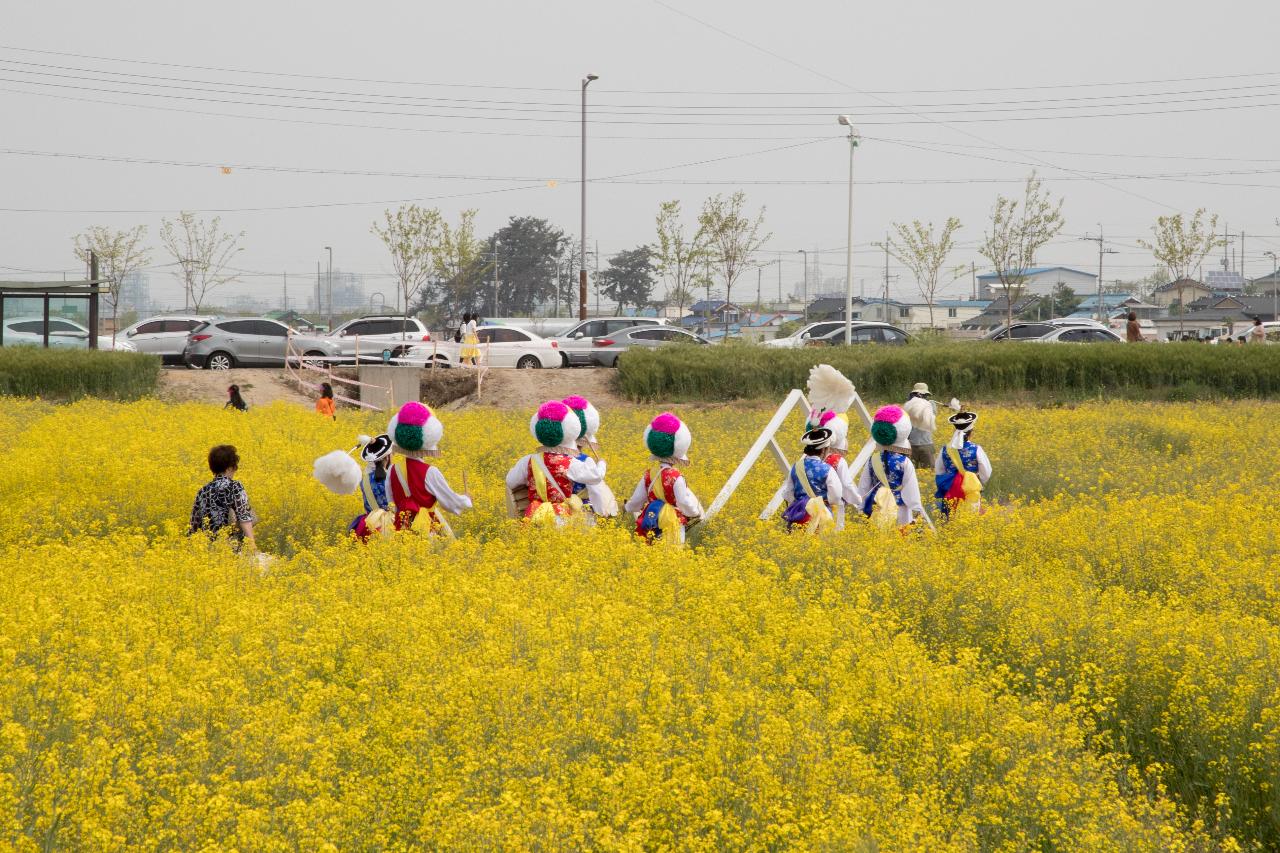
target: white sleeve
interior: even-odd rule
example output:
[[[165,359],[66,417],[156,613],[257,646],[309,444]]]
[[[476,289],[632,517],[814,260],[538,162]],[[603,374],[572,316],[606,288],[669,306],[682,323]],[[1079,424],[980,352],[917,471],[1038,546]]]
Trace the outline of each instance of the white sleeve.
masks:
[[[625,503],[624,508],[627,512],[634,513],[640,513],[648,502],[648,490],[646,487],[644,478],[642,475],[631,497]]]
[[[947,454],[947,447],[950,445],[944,445],[943,447],[939,448],[935,458],[934,469],[934,474],[943,474],[945,470],[945,466],[944,459]]]
[[[585,485],[596,485],[604,480],[603,462],[599,465],[592,459],[582,460],[573,458],[565,471],[570,480]]]
[[[852,472],[846,459],[841,458],[836,467],[836,471],[841,483],[843,500],[847,505],[860,507],[863,502],[863,494],[854,484],[852,478]]]
[[[826,487],[827,503],[834,507],[835,505],[844,500],[844,488],[837,467],[830,466],[826,479]]]
[[[465,510],[472,508],[472,499],[468,496],[458,494],[451,489],[444,476],[437,467],[431,466],[428,470],[424,479],[426,487],[436,498],[439,505],[448,511],[456,515]]]
[[[903,481],[901,491],[903,505],[899,510],[906,510],[907,519],[905,523],[909,523],[915,516],[924,514],[916,469],[911,464],[903,465]]]
[[[860,473],[856,491],[864,497],[870,492],[873,487],[873,481],[872,460],[869,459],[862,469]]]
[[[528,485],[528,468],[529,456],[524,456],[519,459],[506,475],[505,479],[506,485],[509,490]]]
[[[978,466],[978,470],[977,474],[981,483],[985,486],[992,474],[992,470],[990,462],[984,450],[981,446],[977,446],[976,451]]]
[[[688,487],[684,477],[680,475],[673,484],[673,491],[676,502],[676,506],[687,518],[700,518],[703,514],[703,509],[697,498]]]

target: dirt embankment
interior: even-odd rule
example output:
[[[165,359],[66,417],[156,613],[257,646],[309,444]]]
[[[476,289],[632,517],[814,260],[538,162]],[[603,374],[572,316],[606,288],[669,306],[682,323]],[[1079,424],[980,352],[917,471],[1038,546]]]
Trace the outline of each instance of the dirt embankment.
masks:
[[[609,368],[575,368],[568,369],[534,370],[494,369],[488,371],[485,375],[478,395],[473,394],[449,404],[448,408],[479,406],[525,411],[534,409],[543,402],[554,399],[558,400],[573,395],[584,396],[598,408],[607,408],[624,402],[614,389],[616,370]]]
[[[162,370],[157,391],[158,398],[171,402],[202,402],[221,405],[227,401],[227,386],[237,384],[248,406],[264,405],[279,400],[284,400],[311,408],[314,404],[314,396],[302,393],[281,369],[235,369],[227,371],[194,370],[178,368]]]

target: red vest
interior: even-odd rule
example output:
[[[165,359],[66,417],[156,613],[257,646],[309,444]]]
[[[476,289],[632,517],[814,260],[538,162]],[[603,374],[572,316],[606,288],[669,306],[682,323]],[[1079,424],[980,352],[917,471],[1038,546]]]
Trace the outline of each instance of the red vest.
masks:
[[[562,505],[573,495],[573,482],[566,472],[574,457],[564,453],[554,452],[544,452],[540,454],[550,477],[547,483],[547,503],[551,504],[558,515],[568,512],[569,508]],[[526,476],[528,485],[529,504],[524,515],[529,518],[544,502],[536,489],[534,470],[537,453],[529,457]]]
[[[679,521],[682,526],[688,525],[688,518],[680,510],[676,502],[674,490],[674,484],[682,476],[680,471],[673,467],[661,468],[662,492],[661,499],[675,510]],[[653,493],[651,473],[647,469],[644,474],[644,484],[651,497]]]
[[[396,510],[396,528],[401,529],[411,525],[420,510],[430,510],[438,500],[426,487],[425,478],[430,465],[422,460],[413,458],[405,458],[404,463],[407,482],[407,493],[402,483],[397,465],[393,465],[389,475],[391,494]]]

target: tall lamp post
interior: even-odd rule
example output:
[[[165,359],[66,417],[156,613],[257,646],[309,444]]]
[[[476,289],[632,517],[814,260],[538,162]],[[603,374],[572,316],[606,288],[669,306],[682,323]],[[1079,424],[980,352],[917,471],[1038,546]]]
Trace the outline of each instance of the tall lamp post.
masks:
[[[796,251],[804,256],[804,271],[802,295],[802,301],[803,305],[802,310],[805,323],[808,323],[808,301],[807,297],[808,277],[807,250],[801,249]]]
[[[1280,320],[1280,315],[1277,313],[1280,308],[1280,282],[1277,281],[1277,270],[1278,266],[1277,259],[1277,253],[1273,251],[1267,251],[1263,253],[1273,259],[1273,272],[1271,281],[1271,285],[1273,293],[1273,320]]]
[[[332,248],[329,246],[325,246],[328,256],[327,285],[328,319],[328,329],[331,333],[334,328],[333,295],[332,284]],[[406,313],[408,309],[406,305]]]
[[[853,200],[854,178],[854,152],[861,138],[852,124],[851,115],[839,115],[838,120],[839,125],[848,127],[849,155],[848,202],[847,221],[846,274],[845,315],[845,344],[850,346],[852,337],[852,307],[853,285],[852,266],[853,244]]]
[[[580,182],[581,206],[579,297],[579,320],[585,320],[587,316],[587,276],[586,265],[587,243],[587,225],[586,202],[587,195],[586,156],[587,124],[586,120],[587,86],[599,76],[594,74],[588,74],[581,80],[581,178]]]

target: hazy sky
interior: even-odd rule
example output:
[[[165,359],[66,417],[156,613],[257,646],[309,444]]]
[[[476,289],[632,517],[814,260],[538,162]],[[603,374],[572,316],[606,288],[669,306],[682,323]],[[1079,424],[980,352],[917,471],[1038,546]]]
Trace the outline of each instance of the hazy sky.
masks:
[[[589,234],[604,255],[651,240],[658,202],[680,198],[691,220],[706,194],[744,189],[753,206],[764,205],[788,291],[802,276],[800,249],[819,250],[824,277],[844,276],[847,147],[834,116],[852,112],[865,139],[857,154],[854,283],[873,292],[883,279],[883,256],[870,246],[893,220],[960,218],[965,225],[953,263],[983,262],[973,251],[996,193],[1014,193],[1033,164],[1065,203],[1065,233],[1039,259],[1096,270],[1096,244],[1076,239],[1102,226],[1120,254],[1108,255],[1105,279],[1142,276],[1153,264],[1136,242],[1159,214],[1205,207],[1245,233],[1246,274],[1270,272],[1267,250],[1280,251],[1280,72],[1276,7],[1265,0],[1037,3],[674,2],[373,3],[101,3],[5,0],[0,18],[0,279],[77,273],[70,237],[90,224],[147,225],[157,249],[161,217],[183,209],[202,211],[247,234],[237,266],[251,272],[228,291],[278,296],[283,271],[301,288],[331,244],[336,268],[369,274],[366,288],[391,290],[384,250],[368,228],[385,206],[414,198],[448,215],[475,206],[482,235],[516,215],[544,216],[575,235],[578,230],[579,80],[592,71],[589,175],[599,180],[589,186]],[[152,271],[153,296],[180,293],[166,271]],[[754,297],[754,274],[742,279],[733,296]],[[766,293],[777,291],[777,270],[765,270]],[[900,278],[893,292],[913,293],[915,282]]]

